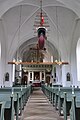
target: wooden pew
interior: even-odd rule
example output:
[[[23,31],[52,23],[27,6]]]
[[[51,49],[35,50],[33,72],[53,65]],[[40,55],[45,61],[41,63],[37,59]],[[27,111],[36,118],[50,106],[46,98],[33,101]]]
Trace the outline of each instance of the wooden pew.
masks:
[[[61,88],[60,88],[56,95],[57,99],[58,99],[58,103],[59,113],[61,115],[60,111],[61,113],[61,108],[63,104],[65,98],[64,93],[67,93],[67,114],[69,114],[69,111],[71,107],[72,94],[76,93],[76,96],[79,91],[80,93],[80,89],[79,88],[67,87],[63,87]]]
[[[63,115],[61,113],[61,109],[63,109],[63,105],[64,101],[65,98],[64,93],[67,93],[67,99],[71,98],[72,92],[72,87],[62,87],[62,89],[61,87],[56,95],[57,99],[56,103],[57,101],[58,103],[59,115]],[[67,109],[66,107],[67,110],[66,111],[69,116],[69,111],[71,107],[71,100],[72,99],[68,100],[67,105]],[[57,106],[56,105],[56,107],[57,107]]]
[[[51,102],[53,105],[54,102],[55,94],[58,89],[58,87],[54,87],[54,90],[53,87],[48,86],[44,85],[40,86],[42,87],[42,90],[43,92]]]
[[[9,94],[5,95],[7,94],[0,94],[0,101],[2,104],[1,108],[1,112],[0,116],[2,119],[0,120],[14,120],[13,115],[14,117],[14,106],[13,108],[14,104],[13,97],[14,99],[13,95]]]
[[[15,116],[10,114],[10,113],[14,113],[14,110],[12,109],[15,109],[16,116],[16,120],[18,120],[19,110],[20,108],[20,113],[22,113],[22,108],[24,105],[24,101],[25,103],[28,98],[25,97],[29,97],[31,91],[29,90],[31,90],[31,86],[26,87],[28,88],[21,87],[23,88],[19,87],[21,88],[18,87],[17,89],[16,87],[10,88],[1,88],[0,91],[0,101],[4,101],[5,102],[4,109],[4,116],[6,116],[6,114],[9,114],[9,116],[7,115],[9,117],[4,119],[6,120],[10,120],[8,119],[13,120],[14,120],[13,117],[11,119],[10,116]],[[12,99],[11,95],[12,97],[13,95],[13,102],[11,101]],[[12,108],[10,107],[13,106]],[[23,99],[23,103],[22,101]]]
[[[64,94],[64,104],[63,109],[64,115],[64,119],[67,120],[67,113],[69,113],[71,108],[72,104],[73,95],[75,95],[77,99],[76,105],[79,105],[80,101],[80,89],[78,88],[74,88],[74,92],[71,93],[73,94],[65,93]],[[70,107],[68,107],[68,105],[70,102]],[[78,107],[78,109],[79,109],[79,108]],[[76,108],[76,110],[77,110],[77,109]],[[79,112],[80,112],[80,111],[79,110]],[[78,116],[78,115],[77,114],[77,116]]]
[[[70,120],[80,120],[80,92],[79,91],[75,92],[75,94],[72,94],[68,99],[67,97],[67,93],[65,93],[64,107],[64,116],[65,114],[64,119],[67,120],[67,114],[66,110],[67,108],[67,104],[65,104],[69,101],[67,100],[71,101],[71,105],[70,114]]]
[[[21,100],[21,96],[20,92],[15,92],[13,93],[11,88],[8,89],[8,88],[3,89],[5,88],[1,89],[0,94],[0,101],[4,101],[5,103],[4,110],[5,108],[4,112],[4,116],[8,116],[4,118],[6,119],[4,120],[11,119],[10,117],[12,115],[10,114],[12,110],[11,109],[11,104],[13,104],[15,105],[13,105],[14,107],[13,107],[15,110],[16,116],[16,120],[18,120],[19,108],[19,97]],[[11,100],[12,99],[11,96],[13,96],[13,98],[14,102],[12,103]],[[6,91],[5,92],[5,90],[6,90]],[[16,109],[15,107],[16,106]],[[16,103],[16,105],[15,104]]]
[[[79,115],[80,109],[80,89],[79,88],[69,87],[57,87],[53,88],[55,87],[49,88],[51,87],[44,86],[44,89],[46,90],[43,90],[45,94],[46,92],[46,97],[47,95],[50,101],[52,99],[49,97],[53,97],[53,96],[52,96],[54,94],[54,98],[55,103],[54,104],[56,109],[57,107],[59,111],[59,115],[63,115],[61,113],[61,108],[63,110],[64,118],[64,120],[67,120],[67,116],[69,115],[72,116],[74,116],[74,114],[72,111],[72,114],[70,115],[70,110],[72,105],[72,98],[73,94],[75,94],[77,99],[76,106],[76,114],[78,115],[75,115],[76,117],[76,119],[73,119],[73,117],[72,118],[71,120],[79,120],[79,117],[76,116],[80,116]],[[74,106],[73,108],[72,106],[73,110],[71,110],[74,111]],[[50,94],[51,94],[53,94],[51,95]]]
[[[4,120],[4,114],[3,116],[4,112],[4,108],[5,102],[0,102],[0,120]]]
[[[78,96],[73,95],[72,99],[72,103],[70,113],[70,119],[73,120],[80,120],[80,94],[79,92]]]
[[[42,90],[45,95],[46,95],[49,100],[49,102],[50,100],[54,107],[54,104],[55,106],[57,99],[56,101],[56,96],[57,92],[59,89],[60,88],[55,86],[54,88],[52,85],[52,87],[44,85],[40,86],[42,87]]]

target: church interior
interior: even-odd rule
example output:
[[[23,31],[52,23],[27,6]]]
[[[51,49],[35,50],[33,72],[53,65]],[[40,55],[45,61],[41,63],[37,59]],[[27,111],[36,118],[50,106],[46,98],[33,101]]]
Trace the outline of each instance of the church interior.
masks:
[[[64,0],[0,0],[0,120],[80,120],[79,114],[80,112],[80,0],[69,0],[68,1]]]

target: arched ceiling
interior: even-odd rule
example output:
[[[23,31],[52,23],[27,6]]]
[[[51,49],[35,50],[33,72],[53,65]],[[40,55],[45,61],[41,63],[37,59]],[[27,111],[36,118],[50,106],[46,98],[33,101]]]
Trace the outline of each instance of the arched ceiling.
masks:
[[[13,50],[14,46],[16,51],[19,47],[19,49],[20,55],[24,58],[24,56],[28,56],[24,59],[26,59],[28,58],[30,54],[29,54],[30,52],[28,48],[35,46],[35,45],[37,41],[36,37],[34,37],[35,33],[34,32],[34,26],[35,18],[40,8],[40,0],[0,0],[0,15],[4,28],[6,38],[7,42],[6,42],[8,50],[8,54],[10,51],[13,55],[15,52],[17,52]],[[65,48],[66,53],[68,53],[68,51],[67,46],[69,42],[71,42],[72,37],[74,30],[75,25],[75,21],[80,17],[80,1],[78,0],[68,0],[70,1],[64,0],[42,0],[42,8],[43,10],[46,14],[48,18],[49,28],[46,45],[49,54],[53,55],[55,59],[58,57],[58,52],[60,49],[59,47],[60,45],[63,50]],[[56,6],[57,6],[58,24],[59,41],[57,35],[57,30],[56,13]],[[22,5],[20,29],[20,39],[19,36],[19,30],[20,12],[20,5]],[[69,47],[70,49],[70,46]]]
[[[34,37],[30,39],[25,42],[21,45],[19,49],[20,49],[19,52],[21,55],[23,59],[23,61],[27,61],[28,60],[29,62],[32,56],[30,55],[38,51],[35,50],[29,50],[33,48],[34,49],[36,48],[37,38],[38,37]],[[58,52],[54,45],[50,43],[50,42],[46,40],[45,45],[46,51],[42,50],[38,50],[43,53],[45,58],[47,59],[48,58],[51,56],[55,57],[54,58],[55,61],[58,57]]]

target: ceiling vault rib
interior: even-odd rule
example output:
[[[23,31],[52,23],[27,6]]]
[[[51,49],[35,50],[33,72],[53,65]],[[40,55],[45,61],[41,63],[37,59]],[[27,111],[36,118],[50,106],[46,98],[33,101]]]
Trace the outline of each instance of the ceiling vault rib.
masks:
[[[28,21],[39,9],[38,7],[38,9],[34,11],[31,15],[31,16],[28,17],[23,23],[22,25],[21,23],[20,30],[22,26],[27,22],[28,22]],[[11,47],[16,35],[17,35],[18,31],[19,31],[19,27],[18,27],[14,34],[14,35],[11,42],[10,48],[8,52],[10,51]]]

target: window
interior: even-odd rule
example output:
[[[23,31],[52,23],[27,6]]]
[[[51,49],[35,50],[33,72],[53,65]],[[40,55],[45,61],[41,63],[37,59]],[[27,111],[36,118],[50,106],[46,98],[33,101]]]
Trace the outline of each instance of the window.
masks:
[[[80,80],[80,37],[77,43],[76,56],[77,54],[77,78],[79,82]]]

